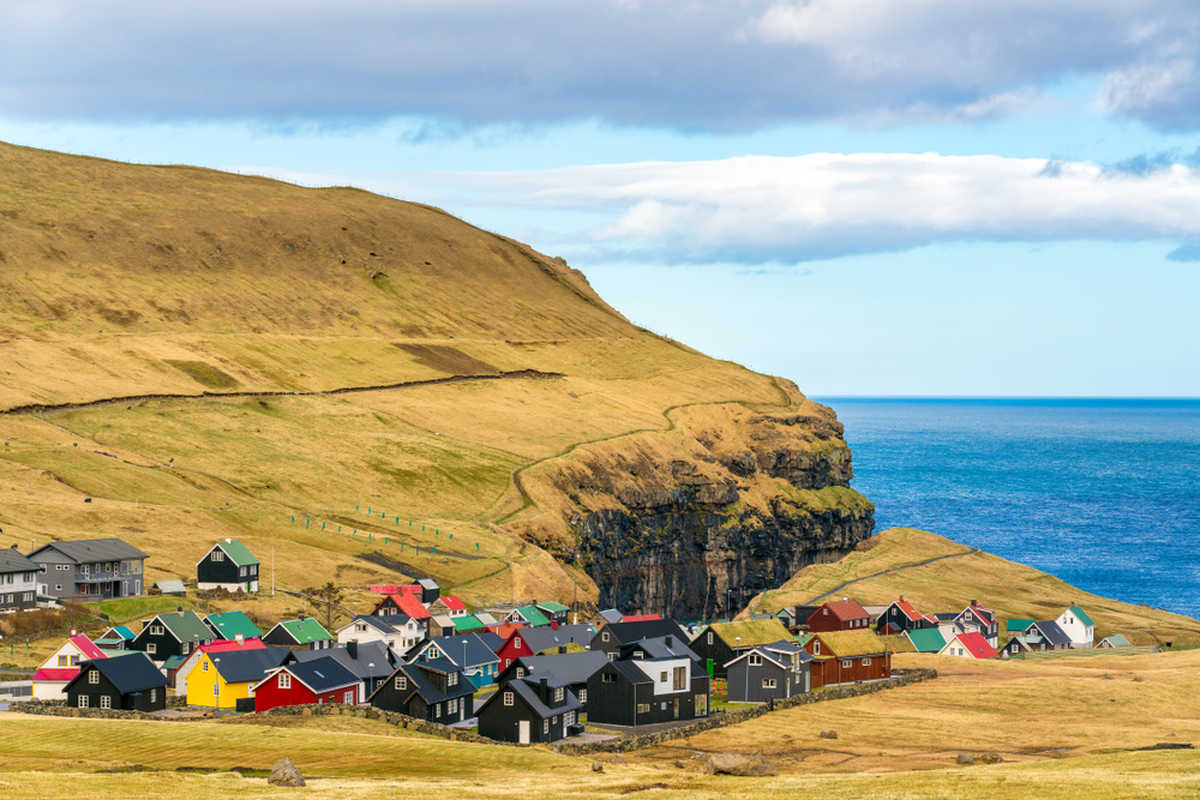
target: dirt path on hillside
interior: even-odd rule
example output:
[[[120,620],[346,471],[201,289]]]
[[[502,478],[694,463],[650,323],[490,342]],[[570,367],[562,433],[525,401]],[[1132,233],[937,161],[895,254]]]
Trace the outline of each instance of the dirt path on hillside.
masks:
[[[924,561],[892,568],[849,580],[810,600],[800,605],[814,605],[820,603],[826,598],[853,584],[888,574],[921,567],[943,560],[975,554],[981,551],[977,548],[972,548],[966,552],[947,554],[931,558]]]

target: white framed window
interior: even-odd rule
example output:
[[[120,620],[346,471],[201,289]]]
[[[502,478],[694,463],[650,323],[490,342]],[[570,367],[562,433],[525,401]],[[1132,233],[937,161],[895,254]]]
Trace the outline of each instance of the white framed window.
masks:
[[[756,653],[751,653],[748,657],[748,665],[752,667],[762,666],[762,656]]]
[[[456,713],[458,709],[458,700],[459,699],[455,698],[448,701],[447,706],[447,713],[452,714]]]
[[[147,648],[146,652],[152,655],[157,653],[157,648],[156,643],[150,642],[146,646]]]
[[[649,704],[637,704],[637,713],[640,714],[649,713],[650,708]]]
[[[762,688],[767,689],[772,689],[776,688],[777,684],[775,678],[764,678],[762,681]]]
[[[871,658],[869,657],[865,657],[861,659],[861,662],[862,666],[869,666],[871,663]]]
[[[79,695],[77,701],[77,706],[81,708],[85,708],[89,707],[89,697],[86,695]]]
[[[841,663],[842,669],[850,669],[853,663],[851,659],[844,659]]]
[[[164,628],[161,624],[151,625],[150,635],[160,636],[164,634]]]
[[[514,647],[518,649],[522,647],[521,637],[515,637],[514,640]]]
[[[219,547],[212,552],[211,556],[211,560],[215,562],[220,562],[224,561],[224,553]]]
[[[569,726],[574,724],[575,720],[575,711],[564,712],[563,718],[563,722],[564,726]]]
[[[111,696],[105,695],[100,696],[100,702],[99,707],[102,709],[111,709],[112,705],[112,700]]]
[[[581,703],[587,703],[587,687],[579,688],[578,698]]]
[[[394,681],[394,686],[395,690],[402,691],[407,690],[407,677],[403,675],[397,675]]]
[[[438,717],[442,715],[442,703],[436,703],[433,708],[433,713],[434,717]]]
[[[505,691],[503,694],[502,701],[504,706],[514,706],[514,693],[510,691]]]
[[[447,682],[448,686],[454,686],[458,684],[459,674],[454,672],[448,674],[447,678]]]
[[[218,683],[214,683],[212,687],[212,693],[214,697],[219,697],[219,690],[220,688]]]
[[[608,651],[607,656],[609,662],[613,662],[615,659],[616,653],[614,652],[609,652]]]
[[[346,704],[353,704],[354,702],[355,692],[352,690],[344,692],[343,701]]]
[[[518,666],[516,670],[516,677],[521,678],[526,675],[526,671],[524,667]]]
[[[706,642],[709,646],[714,644],[714,633],[710,630],[707,634],[706,638]]]
[[[562,702],[564,699],[564,688],[559,687],[554,690],[554,702]]]
[[[202,672],[206,672],[205,673],[209,671],[209,662],[206,660],[202,662]]]
[[[279,689],[290,689],[292,676],[286,672],[279,672],[277,684]]]
[[[548,736],[550,727],[550,719],[543,719],[543,734]]]
[[[56,584],[56,591],[61,591],[63,588],[62,584]]]
[[[150,694],[149,699],[151,703],[156,702],[157,696],[157,688],[150,688]]]
[[[99,670],[93,669],[89,670],[88,679],[88,683],[94,685],[99,684]]]
[[[604,631],[601,638],[603,642],[609,642],[611,637],[609,631]]]

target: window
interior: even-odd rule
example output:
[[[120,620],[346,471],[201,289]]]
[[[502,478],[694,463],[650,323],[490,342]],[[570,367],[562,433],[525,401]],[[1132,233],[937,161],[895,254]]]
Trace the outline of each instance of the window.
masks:
[[[448,701],[447,706],[447,713],[452,715],[457,712],[459,699],[455,698]]]
[[[70,655],[70,666],[79,666],[80,662],[80,657],[77,655]]]
[[[457,672],[453,672],[448,674],[447,679],[447,686],[454,686],[458,684],[459,676]]]
[[[88,683],[94,685],[99,684],[99,671],[96,669],[90,669],[88,675]]]
[[[543,719],[543,734],[548,736],[550,727],[550,719]]]
[[[279,689],[291,689],[291,675],[286,672],[279,672],[277,684]]]
[[[100,696],[100,709],[111,709],[112,705],[112,700],[111,696],[105,695]]]
[[[616,653],[614,652],[608,652],[607,655],[608,661],[611,662],[615,660],[615,657]]]
[[[240,568],[239,575],[243,577],[247,575],[247,568],[243,566],[243,567]]]
[[[659,682],[663,683],[667,682],[668,673],[665,671],[660,672],[660,677]]]
[[[709,646],[714,644],[714,634],[712,631],[708,631],[706,638],[706,642]]]
[[[516,670],[516,677],[521,678],[525,676],[526,672],[525,667],[518,666]]]
[[[767,689],[775,689],[777,685],[776,679],[772,678],[764,678],[762,681],[762,688]]]
[[[151,655],[156,654],[157,650],[156,644],[152,642],[148,642],[146,646],[146,652]]]
[[[609,642],[610,640],[610,634],[608,631],[604,631],[603,633],[602,631],[602,637],[601,637],[603,642]]]
[[[353,704],[354,702],[355,692],[352,690],[345,692],[343,698],[343,702],[347,704]]]
[[[402,691],[407,690],[407,677],[403,675],[398,675],[394,680],[394,686],[395,690]]]
[[[206,660],[202,662],[202,672],[208,672],[209,670],[209,664],[207,660]]]
[[[581,703],[587,703],[587,687],[579,688],[578,698]]]
[[[157,688],[151,688],[149,700],[152,703],[156,702],[157,696]]]
[[[813,640],[813,655],[820,655],[820,640]]]
[[[358,632],[366,632],[367,628],[366,623],[359,622],[355,624],[355,630]]]
[[[660,710],[665,711],[666,711],[668,707],[668,702],[664,701],[660,703]]]
[[[434,717],[438,717],[442,715],[442,703],[438,703],[433,706],[433,713]]]
[[[842,669],[850,669],[852,666],[852,659],[844,659],[841,663]]]
[[[68,655],[57,655],[57,665],[60,667],[64,667],[68,665]]]
[[[564,688],[559,687],[554,689],[554,702],[558,703],[564,701]]]
[[[79,708],[85,708],[89,707],[89,697],[86,695],[79,695],[77,700],[77,704]]]
[[[63,588],[62,584],[56,584],[56,591],[61,591]]]
[[[220,562],[224,561],[224,553],[221,549],[217,548],[212,552],[211,556],[211,560],[215,562]]]
[[[563,718],[563,722],[564,726],[569,726],[574,724],[575,720],[575,712],[571,711],[564,713]]]
[[[150,635],[160,636],[164,634],[164,627],[160,624],[155,625],[151,625]]]
[[[748,657],[748,665],[752,667],[761,666],[762,664],[762,660],[761,655],[755,653],[751,653]]]
[[[677,691],[684,690],[686,686],[687,671],[686,667],[674,667],[673,682],[673,689]]]
[[[219,697],[219,684],[214,683],[212,687],[212,693],[214,697]]]
[[[80,565],[79,572],[82,577],[89,577],[90,571],[89,565]]]
[[[514,637],[514,647],[518,649],[522,647],[522,645],[520,637]]]
[[[871,663],[871,658],[867,657],[863,657],[861,661],[862,666],[869,666]]]
[[[649,704],[637,704],[637,712],[635,713],[642,714],[649,713],[650,708]]]
[[[615,676],[611,673],[606,672],[601,674],[601,683],[615,683]]]
[[[503,695],[503,705],[506,706],[510,706],[510,707],[514,705],[514,693],[510,691],[506,691]]]

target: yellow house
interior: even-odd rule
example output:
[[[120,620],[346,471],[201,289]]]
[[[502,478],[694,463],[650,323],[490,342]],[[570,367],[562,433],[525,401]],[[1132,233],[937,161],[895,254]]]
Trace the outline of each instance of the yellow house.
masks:
[[[238,700],[252,697],[250,687],[265,676],[266,671],[286,663],[291,656],[290,650],[284,646],[249,650],[217,652],[204,652],[195,667],[187,674],[187,704],[222,709],[234,709]]]

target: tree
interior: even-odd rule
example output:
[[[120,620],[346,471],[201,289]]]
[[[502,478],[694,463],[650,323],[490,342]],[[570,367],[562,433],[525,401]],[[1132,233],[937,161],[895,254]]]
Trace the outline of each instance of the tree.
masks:
[[[345,596],[342,590],[331,581],[319,588],[309,587],[304,590],[305,599],[315,610],[315,614],[326,629],[332,631],[334,622],[343,613],[340,605]]]

